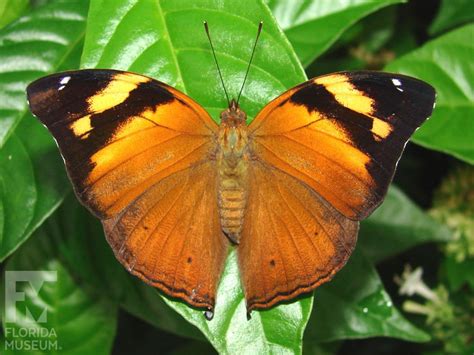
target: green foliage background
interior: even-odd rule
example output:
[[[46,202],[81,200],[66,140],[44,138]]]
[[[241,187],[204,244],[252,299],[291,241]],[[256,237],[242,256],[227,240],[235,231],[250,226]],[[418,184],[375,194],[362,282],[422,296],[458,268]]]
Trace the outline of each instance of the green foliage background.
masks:
[[[450,238],[449,228],[429,217],[424,208],[430,205],[433,189],[453,164],[474,164],[474,9],[470,0],[445,1],[361,0],[269,0],[265,1],[169,0],[46,0],[38,1],[0,0],[0,257],[3,272],[7,270],[57,270],[59,279],[36,295],[23,286],[28,295],[27,308],[39,311],[46,305],[50,316],[47,323],[33,326],[56,329],[60,354],[119,354],[133,350],[138,353],[170,352],[283,353],[335,354],[345,340],[381,337],[401,339],[406,342],[386,343],[411,349],[408,342],[427,343],[415,349],[428,349],[434,345],[419,318],[411,318],[399,310],[400,299],[391,279],[394,272],[400,273],[408,250],[422,243],[442,243]],[[415,134],[413,141],[422,148],[410,145],[395,180],[401,187],[392,186],[384,203],[362,226],[357,249],[346,267],[328,284],[295,302],[254,314],[251,321],[247,321],[234,253],[230,254],[219,289],[215,319],[206,322],[202,313],[163,296],[126,273],[115,260],[105,240],[100,224],[79,206],[72,194],[59,153],[49,133],[28,112],[24,89],[34,79],[61,70],[98,67],[128,70],[152,76],[182,90],[199,102],[216,118],[226,105],[202,25],[204,19],[208,21],[228,90],[235,95],[242,80],[259,21],[264,20],[264,28],[241,104],[251,118],[272,98],[309,77],[331,71],[368,68],[409,74],[431,83],[438,90],[437,106],[431,119]],[[429,258],[434,247],[418,247],[420,264]],[[3,323],[3,328],[24,328],[26,320],[21,318],[15,323]],[[26,306],[22,304],[16,311],[25,315]],[[2,348],[9,339],[3,336]],[[384,277],[381,281],[376,264]]]

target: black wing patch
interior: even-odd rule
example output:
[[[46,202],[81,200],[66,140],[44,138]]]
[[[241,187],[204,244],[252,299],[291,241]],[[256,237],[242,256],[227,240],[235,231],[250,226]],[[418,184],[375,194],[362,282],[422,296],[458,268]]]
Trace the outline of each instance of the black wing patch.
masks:
[[[352,144],[371,158],[365,166],[375,182],[375,195],[380,196],[374,200],[369,209],[359,216],[362,219],[369,215],[381,202],[393,177],[397,163],[401,156],[407,142],[416,129],[430,116],[434,107],[436,94],[434,88],[425,82],[404,75],[370,71],[359,71],[355,72],[342,72],[312,79],[296,88],[291,96],[279,105],[283,105],[287,102],[306,107],[309,112],[316,112],[327,118],[336,125],[349,136]]]

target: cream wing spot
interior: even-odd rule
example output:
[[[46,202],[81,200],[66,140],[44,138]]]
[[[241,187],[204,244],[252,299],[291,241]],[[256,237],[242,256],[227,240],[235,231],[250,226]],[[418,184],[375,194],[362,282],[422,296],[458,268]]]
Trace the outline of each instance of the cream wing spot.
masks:
[[[385,138],[392,132],[393,128],[390,123],[387,122],[376,118],[375,119],[374,117],[372,126],[371,131],[373,134],[376,141],[380,141],[384,138]]]
[[[374,100],[362,91],[358,90],[345,75],[339,74],[335,74],[316,79],[313,81],[317,84],[323,85],[334,97],[338,103],[351,110],[367,116],[367,118],[372,120],[372,126],[371,131],[376,141],[380,141],[388,136],[392,132],[393,128],[391,124],[374,116],[374,108],[375,104]],[[400,91],[401,81],[397,79],[392,79],[392,82]]]
[[[70,127],[76,137],[80,137],[81,139],[85,139],[88,137],[89,133],[92,129],[91,122],[91,115],[87,115],[87,116],[82,117],[71,124]]]
[[[329,92],[333,94],[337,102],[345,107],[368,116],[373,115],[374,100],[355,87],[345,75],[337,74],[335,75],[331,75],[313,80],[316,84],[323,85]]]
[[[89,111],[96,113],[100,113],[118,105],[124,102],[129,97],[130,93],[137,88],[139,84],[148,82],[152,79],[146,77],[129,73],[118,73],[113,76],[110,82],[103,90],[88,98]]]

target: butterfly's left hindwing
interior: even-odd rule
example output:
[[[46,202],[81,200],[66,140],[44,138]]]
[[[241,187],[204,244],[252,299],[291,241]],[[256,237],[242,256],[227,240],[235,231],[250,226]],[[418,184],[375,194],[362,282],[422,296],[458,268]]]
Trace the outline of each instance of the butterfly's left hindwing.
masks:
[[[302,182],[280,170],[257,160],[250,165],[249,199],[241,241],[238,248],[238,257],[241,273],[241,280],[245,295],[248,312],[254,309],[265,309],[308,292],[328,281],[344,266],[355,247],[359,223],[345,217],[315,191]]]
[[[259,158],[306,183],[345,216],[354,220],[364,219],[380,204],[393,177],[396,165],[408,140],[414,132],[431,114],[435,99],[435,91],[431,86],[419,80],[402,75],[378,72],[361,71],[336,73],[312,79],[286,92],[266,106],[257,116],[249,128],[253,143],[253,153]]]
[[[144,191],[156,181],[207,157],[217,126],[203,109],[188,97],[167,85],[147,77],[132,73],[110,70],[83,70],[56,74],[40,79],[29,85],[27,90],[29,103],[32,111],[50,130],[57,142],[65,161],[68,172],[80,200],[97,216],[103,218],[113,216],[128,205],[135,197]]]

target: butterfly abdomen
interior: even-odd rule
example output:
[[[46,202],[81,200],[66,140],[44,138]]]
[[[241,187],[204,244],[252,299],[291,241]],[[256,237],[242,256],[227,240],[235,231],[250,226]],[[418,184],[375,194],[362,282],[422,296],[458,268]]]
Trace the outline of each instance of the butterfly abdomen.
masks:
[[[223,231],[234,243],[238,243],[239,241],[242,228],[247,197],[245,189],[238,186],[233,187],[227,186],[230,181],[225,179],[219,187],[219,191],[218,202],[221,226]]]
[[[221,128],[219,136],[219,152],[217,156],[218,172],[218,204],[220,221],[222,230],[232,242],[238,244],[240,239],[244,218],[245,210],[247,202],[248,176],[248,161],[246,157],[247,145],[247,135],[245,126],[230,127],[224,124]]]
[[[218,178],[218,204],[221,227],[223,231],[232,242],[239,243],[247,200],[247,188],[248,184],[247,179],[247,162],[244,158],[238,159],[227,159],[222,155],[218,162],[219,169]]]

